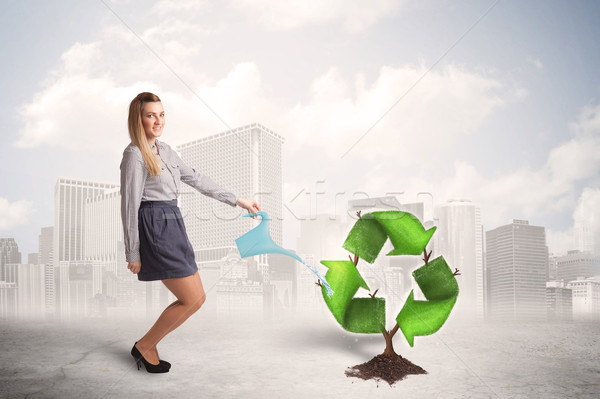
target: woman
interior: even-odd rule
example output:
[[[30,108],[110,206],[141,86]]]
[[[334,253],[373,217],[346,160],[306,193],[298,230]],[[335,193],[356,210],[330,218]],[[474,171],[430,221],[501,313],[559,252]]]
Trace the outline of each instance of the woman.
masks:
[[[132,348],[131,352],[140,369],[142,361],[149,373],[169,372],[170,363],[160,360],[156,346],[161,339],[180,325],[201,307],[205,300],[205,294],[195,261],[194,253],[186,233],[181,213],[176,204],[182,181],[204,194],[234,207],[239,206],[254,214],[260,210],[256,201],[238,197],[217,185],[214,181],[186,165],[176,153],[165,143],[156,139],[161,136],[165,123],[165,116],[160,97],[146,91],[137,95],[130,103],[128,125],[131,142],[124,151],[121,166],[121,212],[124,231],[125,253],[129,271],[138,275],[139,281],[150,281],[161,280],[178,299],[165,309],[153,326]]]

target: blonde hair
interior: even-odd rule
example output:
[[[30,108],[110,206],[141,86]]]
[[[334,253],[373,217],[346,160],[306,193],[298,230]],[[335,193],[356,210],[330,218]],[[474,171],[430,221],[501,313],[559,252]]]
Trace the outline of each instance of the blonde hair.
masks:
[[[160,170],[156,158],[149,145],[142,123],[141,115],[144,102],[159,102],[161,101],[159,97],[152,93],[147,92],[143,92],[139,94],[131,101],[129,109],[128,126],[129,133],[131,140],[140,150],[150,176],[156,176],[160,175]]]

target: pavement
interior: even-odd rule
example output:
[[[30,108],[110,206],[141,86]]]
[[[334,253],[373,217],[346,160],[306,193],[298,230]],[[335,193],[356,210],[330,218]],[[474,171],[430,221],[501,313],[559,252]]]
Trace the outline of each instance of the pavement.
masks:
[[[158,347],[161,358],[173,363],[169,373],[151,374],[142,369],[138,370],[130,351],[134,343],[152,326],[158,314],[142,320],[116,320],[98,319],[62,321],[38,320],[0,320],[0,398],[303,398],[313,397],[334,398],[595,398],[600,397],[600,322],[528,323],[495,323],[477,322],[450,317],[444,326],[434,335],[415,338],[415,346],[410,348],[400,330],[394,338],[396,352],[428,371],[426,375],[411,375],[391,386],[385,382],[345,377],[346,368],[367,361],[384,350],[385,342],[381,335],[352,334],[342,329],[330,314],[282,315],[268,319],[243,315],[220,318],[200,310],[162,340]]]

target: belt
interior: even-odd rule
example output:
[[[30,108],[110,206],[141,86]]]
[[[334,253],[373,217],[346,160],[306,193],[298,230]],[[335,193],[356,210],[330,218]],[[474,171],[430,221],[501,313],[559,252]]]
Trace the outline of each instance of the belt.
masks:
[[[177,207],[177,199],[172,199],[174,200],[162,201],[142,201],[140,204],[140,208],[153,207]]]

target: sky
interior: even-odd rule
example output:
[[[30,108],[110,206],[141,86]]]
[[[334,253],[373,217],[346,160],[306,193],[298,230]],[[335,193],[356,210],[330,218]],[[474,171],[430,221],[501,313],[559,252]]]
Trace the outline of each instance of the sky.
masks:
[[[311,1],[239,0],[217,1],[107,1],[4,1],[0,27],[3,60],[0,69],[3,144],[0,148],[0,237],[15,237],[23,255],[37,251],[40,228],[53,225],[54,187],[59,177],[118,183],[121,154],[129,142],[126,124],[128,104],[141,91],[153,91],[162,99],[167,121],[162,138],[172,146],[256,122],[283,136],[284,246],[294,249],[300,220],[321,213],[333,213],[348,200],[396,193],[402,203],[431,198],[417,193],[430,192],[433,200],[426,204],[426,216],[436,216],[432,206],[454,198],[468,198],[480,206],[485,232],[516,218],[545,227],[550,252],[560,254],[572,248],[574,217],[584,218],[600,233],[600,7],[600,3],[589,1]],[[254,193],[238,193],[251,198]]]

